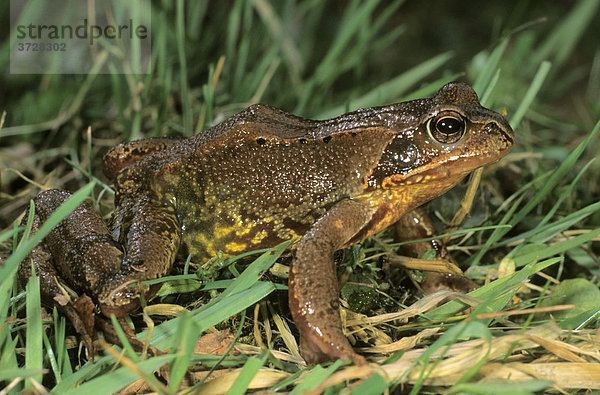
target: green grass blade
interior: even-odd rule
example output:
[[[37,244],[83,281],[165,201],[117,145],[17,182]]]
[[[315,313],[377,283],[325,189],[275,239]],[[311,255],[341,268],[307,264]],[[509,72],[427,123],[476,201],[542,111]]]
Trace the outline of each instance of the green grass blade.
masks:
[[[169,373],[170,375],[169,390],[175,392],[181,381],[187,373],[190,366],[198,337],[201,332],[197,330],[195,323],[192,320],[190,315],[184,314],[181,318],[177,332],[174,338],[178,344],[173,344],[177,350],[176,356],[171,365]]]
[[[538,64],[547,59],[551,59],[560,68],[569,55],[575,48],[577,43],[590,23],[597,14],[598,9],[600,5],[600,1],[596,0],[585,0],[577,2],[574,8],[563,18],[557,28],[553,29],[552,32],[538,50],[533,54],[531,64]]]
[[[132,359],[133,362],[137,363],[141,360],[128,340],[126,335],[121,325],[115,316],[111,314],[110,320],[111,318],[111,323],[120,342],[125,350],[126,350],[126,354],[128,358]]]
[[[43,331],[41,315],[41,301],[39,285],[39,277],[36,275],[32,275],[29,280],[26,286],[26,292],[27,296],[26,301],[27,325],[26,334],[25,363],[25,368],[29,370],[36,370],[41,371],[43,367],[43,349],[42,345],[43,341],[42,337]],[[42,374],[40,373],[33,377],[38,383],[42,383]],[[28,380],[25,385],[27,389],[34,385]]]
[[[240,314],[241,318],[233,340],[230,344],[226,350],[221,356],[217,362],[213,365],[209,371],[199,383],[194,387],[196,388],[200,386],[211,376],[214,371],[218,369],[228,356],[231,351],[234,347],[240,337],[245,323],[246,311],[245,311]]]
[[[0,243],[2,243],[9,239],[22,230],[24,229],[21,227],[17,227],[6,231],[1,234],[0,235]]]
[[[13,320],[9,320],[9,314],[15,316],[16,316],[15,306],[17,301],[11,300],[11,296],[13,293],[14,282],[14,277],[12,281],[0,281],[0,320],[2,327],[0,331],[0,382],[2,379],[2,372],[3,372],[9,369],[16,369],[19,365],[16,355],[15,348],[19,339],[17,336],[13,338],[12,334],[13,324],[14,324]],[[11,314],[10,312],[12,308],[13,312]]]
[[[411,100],[420,99],[433,96],[441,87],[460,78],[464,73],[453,73],[448,75],[445,75],[441,78],[435,80],[420,87],[404,96],[402,96],[401,101],[407,101]]]
[[[565,252],[570,249],[575,248],[591,240],[600,235],[600,227],[594,230],[559,243],[554,244],[543,249],[536,249],[536,251],[531,252],[527,252],[522,255],[518,255],[513,258],[517,267],[525,265],[535,260],[542,259]]]
[[[184,135],[189,136],[194,134],[192,123],[192,108],[190,100],[190,95],[188,83],[187,60],[185,49],[185,19],[184,14],[185,4],[183,0],[178,0],[176,3],[176,22],[175,30],[176,34],[177,52],[179,62],[181,98],[183,105],[183,129]]]
[[[70,376],[73,372],[66,344],[66,321],[64,317],[58,315],[58,311],[55,306],[53,309],[54,335],[55,346],[57,357],[57,363],[61,377],[61,381],[66,377]]]
[[[18,338],[12,339],[4,336],[1,343],[2,347],[0,354],[0,383],[3,381],[11,381],[15,378],[20,377],[20,378],[25,377],[32,376],[42,373],[36,370],[32,371],[19,367],[19,363],[17,360],[17,353],[16,349]],[[2,332],[9,332],[10,327],[6,325],[6,330]]]
[[[61,394],[67,393],[67,391],[74,389],[83,383],[87,380],[93,379],[96,375],[101,374],[102,370],[114,362],[114,358],[111,356],[103,356],[105,357],[96,358],[94,362],[85,364],[71,375],[67,377],[63,377],[63,381],[54,388],[53,389],[52,393]]]
[[[49,362],[55,379],[57,383],[61,383],[62,379],[60,372],[60,368],[53,349],[50,343],[50,341],[45,331],[42,331],[44,345],[47,351],[48,357]]]
[[[433,359],[434,363],[431,363],[433,354],[438,351],[442,351],[442,357],[444,353],[443,348],[446,346],[451,345],[457,342],[459,338],[468,338],[473,337],[482,339],[491,344],[491,335],[489,330],[486,325],[479,321],[466,322],[466,321],[457,324],[450,328],[437,340],[415,361],[411,367],[404,372],[401,378],[405,377],[413,370],[421,367],[420,376],[411,391],[411,394],[418,394],[424,384],[424,381],[433,370],[442,360],[442,358]]]
[[[19,368],[9,368],[0,370],[0,382],[5,381],[11,381],[15,379],[20,379],[33,377],[34,378],[42,374],[42,370],[35,370]],[[26,393],[25,391],[20,393]]]
[[[304,377],[300,383],[290,392],[290,395],[295,395],[304,393],[311,390],[315,388],[319,385],[339,368],[345,363],[341,360],[337,360],[328,367],[324,368],[320,365],[315,366],[308,375]]]
[[[571,194],[578,182],[593,162],[593,160],[587,163],[579,172],[573,180],[565,190],[561,194],[556,202],[543,218],[538,225],[538,227],[545,225],[549,221],[553,218],[555,214],[561,205],[564,200]]]
[[[255,284],[260,278],[262,273],[266,272],[289,246],[294,240],[289,240],[271,249],[264,253],[245,269],[243,273],[236,279],[232,286],[228,288],[219,296],[217,300],[225,299],[230,295],[240,292],[249,288]]]
[[[376,395],[384,393],[387,389],[389,385],[385,379],[375,372],[364,381],[353,389],[350,393],[352,395]]]
[[[109,374],[100,375],[100,376],[80,385],[80,386],[64,392],[60,391],[61,386],[57,386],[52,393],[57,393],[72,395],[102,395],[110,393],[114,393],[138,379],[143,378],[135,372],[123,367],[113,371]],[[164,355],[154,358],[148,359],[136,364],[136,368],[147,377],[152,376],[153,372],[160,367],[170,362],[175,357],[172,355]]]
[[[247,390],[250,383],[254,377],[267,360],[268,352],[260,358],[254,357],[249,358],[244,365],[239,375],[233,384],[227,392],[227,395],[240,395],[245,394]]]
[[[275,290],[275,286],[269,282],[259,282],[251,288],[233,295],[219,303],[208,304],[191,313],[194,321],[198,326],[198,331],[202,332],[211,327],[227,319],[261,300]],[[161,349],[165,349],[171,346],[180,317],[168,321],[154,328],[152,333],[151,344]],[[137,336],[145,340],[146,334],[147,333],[143,332]]]
[[[511,119],[510,119],[509,123],[513,129],[516,129],[539,91],[542,85],[550,70],[551,63],[545,60],[540,66],[536,74],[525,95],[515,113]]]
[[[500,75],[500,69],[497,69],[493,76],[491,80],[488,84],[484,92],[480,97],[480,102],[482,106],[487,107],[494,89],[499,79]]]
[[[539,226],[531,230],[505,240],[497,244],[499,246],[508,245],[520,240],[524,240],[533,243],[542,243],[550,239],[560,233],[568,229],[573,225],[579,222],[600,210],[600,202],[597,202],[574,212],[564,217],[557,221],[541,227]]]
[[[486,63],[482,70],[473,84],[473,88],[477,93],[481,95],[485,88],[490,86],[489,82],[495,72],[497,75],[498,65],[504,53],[509,40],[510,39],[506,38],[500,42],[500,43],[492,52],[488,58]]]
[[[237,313],[247,308],[272,292],[275,288],[273,283],[259,281],[262,273],[269,269],[277,259],[287,248],[293,239],[268,250],[247,267],[241,275],[224,291],[210,302],[191,313],[195,322],[199,325],[198,331],[201,332]],[[151,343],[159,348],[171,347],[171,342],[181,317],[177,317],[158,326],[153,330]],[[145,338],[146,334],[142,332],[138,337]]]
[[[503,308],[520,286],[522,282],[526,280],[534,274],[548,267],[561,261],[561,258],[552,258],[547,260],[528,265],[511,275],[494,281],[470,293],[468,295],[486,302],[481,309],[486,311],[480,311],[477,313],[486,312],[498,312]],[[425,314],[427,320],[438,320],[447,318],[465,309],[465,304],[456,299]]]

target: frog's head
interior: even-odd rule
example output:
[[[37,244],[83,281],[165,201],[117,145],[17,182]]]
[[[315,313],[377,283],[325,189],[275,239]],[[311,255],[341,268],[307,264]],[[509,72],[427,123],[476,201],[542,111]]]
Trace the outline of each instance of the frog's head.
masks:
[[[460,83],[450,83],[441,88],[433,98],[404,103],[401,110],[404,115],[398,118],[395,135],[387,146],[377,166],[371,175],[369,184],[385,189],[399,187],[422,185],[435,190],[445,190],[455,184],[467,174],[477,168],[496,162],[510,151],[514,141],[514,134],[508,122],[499,114],[482,107],[475,92],[470,86]]]

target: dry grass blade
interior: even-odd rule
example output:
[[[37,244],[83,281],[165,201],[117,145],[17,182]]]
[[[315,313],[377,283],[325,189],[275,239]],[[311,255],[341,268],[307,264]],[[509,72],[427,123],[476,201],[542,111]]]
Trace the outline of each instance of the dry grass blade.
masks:
[[[458,275],[462,275],[463,273],[461,269],[453,263],[443,259],[435,259],[431,260],[407,257],[394,254],[389,254],[389,261],[391,265],[403,267],[407,269],[427,271],[443,273],[449,273]]]
[[[447,230],[448,233],[455,231],[462,222],[466,216],[470,212],[476,193],[477,189],[479,185],[484,168],[479,168],[473,172],[468,188],[463,199],[459,210],[455,214]],[[450,239],[447,237],[442,241],[446,242]]]
[[[481,319],[493,318],[497,319],[497,318],[510,316],[531,314],[552,312],[568,310],[573,309],[575,305],[570,304],[568,305],[563,305],[546,307],[542,307],[526,309],[510,311],[504,311],[495,313],[491,313],[477,314],[476,318]]]
[[[195,394],[222,394],[226,393],[238,377],[242,369],[238,369],[230,373],[225,374],[203,385]],[[258,389],[267,388],[275,385],[290,375],[291,374],[272,369],[263,368],[259,370],[252,380],[247,389]]]
[[[442,328],[429,328],[424,330],[413,336],[408,336],[401,339],[397,341],[387,344],[376,345],[372,347],[361,349],[360,351],[368,353],[380,353],[389,354],[400,351],[412,349],[424,339],[428,338],[438,333]]]
[[[154,377],[154,376],[146,373],[139,368],[135,362],[130,359],[126,357],[121,353],[117,352],[112,346],[103,340],[99,341],[103,348],[105,352],[111,355],[119,364],[128,369],[150,386],[154,389],[164,393],[168,392],[168,388]]]
[[[294,356],[294,355],[282,351],[274,350],[270,350],[270,353],[277,359],[283,361],[292,363],[297,365],[304,366],[305,364],[303,358]],[[264,352],[260,347],[242,343],[236,343],[235,348],[236,350],[245,355],[258,355]]]
[[[557,356],[569,362],[583,363],[587,362],[584,359],[576,355],[573,351],[569,350],[568,344],[560,341],[546,339],[536,336],[530,336],[530,338],[548,351]]]
[[[171,304],[153,304],[155,305],[146,306],[144,310],[149,316],[158,315],[168,317],[175,317],[179,316],[184,313],[189,312],[185,307],[179,305]]]
[[[410,306],[398,312],[383,314],[369,317],[360,315],[360,319],[351,319],[346,322],[347,326],[366,325],[370,324],[374,325],[397,320],[403,320],[404,323],[410,318],[420,315],[436,307],[440,302],[445,300],[450,297],[458,295],[456,294],[458,293],[447,290],[442,290],[424,297]]]
[[[390,382],[414,384],[425,374],[424,385],[454,385],[466,372],[483,359],[488,360],[474,378],[475,381],[490,381],[494,378],[514,381],[521,380],[543,379],[554,381],[560,388],[584,388],[591,385],[598,375],[600,364],[589,363],[581,356],[588,356],[598,359],[600,354],[558,340],[563,333],[554,322],[532,328],[523,334],[518,333],[494,337],[491,342],[481,339],[463,341],[432,353],[430,361],[438,360],[436,364],[421,366],[418,361],[428,349],[424,348],[407,351],[400,360],[383,366],[351,367],[333,374],[319,385],[314,391],[318,393],[329,386],[354,380],[361,382],[376,372]],[[432,336],[439,332],[441,328],[424,329],[419,334],[402,339],[394,343],[372,347],[363,351],[377,353],[390,353],[395,351],[411,349],[424,339]],[[555,357],[567,362],[539,362],[530,359],[529,363],[514,362],[515,357],[522,360],[528,356],[521,352],[541,347]],[[265,388],[277,384],[277,377],[284,377],[282,373],[266,369],[262,369],[249,388]],[[235,380],[240,371],[234,371],[215,380],[202,388],[203,394],[212,391],[226,391]],[[447,292],[441,292],[425,298],[407,309],[411,309],[411,314],[417,314],[427,309],[441,297],[445,297]],[[568,365],[582,368],[577,374],[566,377],[553,374],[552,369],[563,368]],[[493,360],[507,356],[511,356],[508,363],[499,363]],[[489,369],[491,365],[502,368]],[[354,320],[355,325],[359,320]]]
[[[493,362],[486,363],[474,378],[479,381],[509,380],[513,381],[538,379],[551,380],[558,386],[564,388],[600,388],[600,363],[586,363],[584,359],[575,354],[580,353],[589,356],[589,352],[558,340],[561,333],[560,329],[552,322],[529,330],[524,334],[507,335],[495,338],[489,344],[482,340],[475,340],[459,343],[450,347],[445,353],[446,358],[429,371],[425,383],[429,385],[453,385],[471,367],[484,356],[489,360],[502,357],[510,353],[517,356],[516,352],[535,348],[541,346],[558,357],[572,362],[529,363],[511,362],[504,364]],[[400,378],[425,350],[414,350],[406,353],[400,361],[381,367],[393,378]],[[402,382],[414,383],[419,377],[424,367],[415,369],[409,373]],[[441,355],[437,353],[433,356],[438,359]]]
[[[264,350],[266,347],[262,339],[261,332],[259,326],[259,320],[258,316],[260,307],[260,304],[257,304],[254,309],[254,320],[253,331],[255,340],[259,347]]]
[[[509,380],[513,382],[520,381],[526,381],[534,379],[540,379],[553,381],[560,388],[577,388],[600,389],[600,364],[596,363],[570,363],[566,362],[533,364],[535,363],[519,363],[518,362],[505,364],[495,363],[488,363],[481,369],[480,373],[484,376],[479,382],[495,382]]]
[[[271,310],[271,314],[277,328],[280,333],[281,337],[290,353],[295,357],[302,360],[297,342],[289,327],[286,322],[282,319],[280,315],[275,312]]]

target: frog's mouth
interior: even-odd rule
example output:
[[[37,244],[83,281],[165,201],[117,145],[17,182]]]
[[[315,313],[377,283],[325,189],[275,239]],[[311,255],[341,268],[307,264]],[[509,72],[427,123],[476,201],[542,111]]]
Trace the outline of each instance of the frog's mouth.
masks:
[[[462,156],[458,155],[448,157],[444,159],[435,161],[435,163],[429,163],[415,169],[408,174],[396,174],[386,177],[382,182],[382,188],[387,189],[387,188],[436,183],[443,182],[456,183],[468,174],[476,169],[496,162],[502,158],[506,153],[483,156],[480,154]]]

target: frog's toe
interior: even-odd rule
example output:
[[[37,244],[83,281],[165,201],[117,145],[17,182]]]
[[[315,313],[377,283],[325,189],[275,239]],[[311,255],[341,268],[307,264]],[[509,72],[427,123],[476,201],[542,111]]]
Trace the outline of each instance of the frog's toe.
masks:
[[[309,365],[313,365],[325,362],[339,360],[349,361],[358,366],[363,366],[368,364],[367,360],[362,356],[355,352],[347,341],[340,345],[325,343],[320,338],[312,341],[301,335],[301,348],[302,354],[305,360]]]
[[[93,312],[89,310],[88,300],[91,304],[93,310],[93,303],[90,298],[83,294],[73,305],[69,304],[60,307],[60,308],[71,322],[76,331],[80,336],[89,354],[90,360],[94,360],[95,354],[95,348],[93,344],[92,338],[94,331],[94,319]]]
[[[425,279],[421,285],[421,287],[426,294],[430,294],[442,290],[450,290],[452,291],[466,294],[480,287],[466,276],[449,273],[426,272]]]

